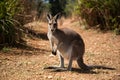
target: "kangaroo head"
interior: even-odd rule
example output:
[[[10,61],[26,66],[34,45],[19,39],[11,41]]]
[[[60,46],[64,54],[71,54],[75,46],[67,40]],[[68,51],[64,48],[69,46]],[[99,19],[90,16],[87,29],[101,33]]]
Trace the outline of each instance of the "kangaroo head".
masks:
[[[59,17],[59,14],[57,14],[53,17],[51,14],[47,14],[48,23],[48,27],[51,32],[53,32],[58,28],[58,24],[57,21]]]

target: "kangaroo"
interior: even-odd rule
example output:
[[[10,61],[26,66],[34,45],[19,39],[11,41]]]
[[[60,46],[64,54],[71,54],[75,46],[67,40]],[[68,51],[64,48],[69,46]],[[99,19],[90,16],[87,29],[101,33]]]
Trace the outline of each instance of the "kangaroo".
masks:
[[[64,58],[67,58],[69,61],[67,69],[69,71],[73,70],[72,69],[72,64],[73,60],[76,60],[78,65],[81,69],[85,69],[84,70],[88,68],[86,64],[84,64],[83,57],[85,50],[85,45],[83,40],[79,34],[74,31],[70,29],[66,28],[59,29],[58,26],[58,25],[57,21],[60,15],[61,14],[57,14],[53,17],[51,14],[47,14],[48,26],[48,31],[47,35],[49,40],[52,51],[52,54],[55,55],[57,54],[55,53],[60,53],[58,54],[60,58],[60,68],[64,68]]]

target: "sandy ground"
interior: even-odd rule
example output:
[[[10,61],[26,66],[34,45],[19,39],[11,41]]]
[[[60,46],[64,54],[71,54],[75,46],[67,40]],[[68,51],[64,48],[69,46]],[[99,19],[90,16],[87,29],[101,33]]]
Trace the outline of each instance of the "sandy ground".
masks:
[[[120,80],[120,36],[117,36],[110,32],[103,33],[99,31],[93,30],[92,29],[86,30],[81,29],[81,27],[75,22],[71,22],[71,20],[64,20],[62,25],[60,26],[70,28],[74,30],[80,34],[84,40],[86,47],[86,49],[84,57],[85,63],[92,68],[90,71],[82,71],[78,66],[76,62],[74,61],[72,66],[74,70],[70,71],[55,71],[55,69],[44,69],[44,67],[46,67],[54,65],[59,65],[59,60],[58,56],[50,56],[51,52],[50,46],[49,45],[49,41],[45,38],[42,39],[33,37],[31,38],[25,38],[27,42],[28,46],[27,46],[20,48],[4,48],[4,50],[0,51],[0,80]],[[37,31],[41,33],[46,34],[47,30],[47,24],[45,23],[35,22],[28,25],[30,26],[32,25],[31,29],[37,30]],[[65,65],[67,68],[68,61],[69,60],[65,60]]]

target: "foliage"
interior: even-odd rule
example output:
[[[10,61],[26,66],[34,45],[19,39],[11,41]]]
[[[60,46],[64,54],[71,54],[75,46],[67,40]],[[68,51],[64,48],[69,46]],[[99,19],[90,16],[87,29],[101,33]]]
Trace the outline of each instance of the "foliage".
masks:
[[[74,6],[76,5],[75,1],[76,3],[76,0],[72,1],[74,0],[67,0],[65,9],[64,10],[67,15],[65,16],[72,16],[74,13]]]
[[[34,0],[17,0],[19,1],[18,5],[21,10],[20,11],[17,15],[18,16],[15,16],[16,21],[17,20],[23,25],[27,23],[32,22],[34,18],[35,18],[37,14],[36,9],[36,4]]]
[[[18,1],[19,0],[3,0],[1,1],[0,2],[0,45],[2,45],[6,44],[13,45],[20,41],[21,37],[20,31],[21,33],[20,29],[18,29],[20,25],[19,22],[14,19],[14,15],[18,14],[16,13],[19,12]]]
[[[37,15],[38,19],[43,20],[41,21],[46,21],[46,13],[48,13],[50,9],[50,4],[49,3],[42,0],[38,0],[37,4],[38,2],[37,7],[37,12],[38,14]]]
[[[2,50],[2,52],[6,53],[11,51],[11,49],[7,47],[3,47]]]
[[[76,8],[75,13],[78,15],[83,17],[90,26],[94,26],[99,25],[99,28],[102,30],[114,30],[118,32],[116,33],[120,33],[120,9],[119,11],[120,7],[120,0],[78,0],[77,3],[78,4],[74,6],[76,7],[75,10]]]
[[[67,0],[49,0],[50,5],[49,10],[50,10],[49,13],[50,11],[53,16],[57,14],[57,13],[61,13],[65,14],[64,9],[65,9],[66,1]]]
[[[38,17],[40,17],[40,14],[41,16],[47,6],[43,3],[44,2],[40,0],[38,3],[37,9],[38,13]]]
[[[17,18],[23,25],[27,23],[29,23],[35,20],[39,20],[37,19],[42,20],[44,20],[46,16],[45,13],[48,12],[49,6],[49,4],[43,0],[20,0],[19,5],[21,5],[22,8],[21,13],[20,11],[18,18],[19,16],[19,19]]]

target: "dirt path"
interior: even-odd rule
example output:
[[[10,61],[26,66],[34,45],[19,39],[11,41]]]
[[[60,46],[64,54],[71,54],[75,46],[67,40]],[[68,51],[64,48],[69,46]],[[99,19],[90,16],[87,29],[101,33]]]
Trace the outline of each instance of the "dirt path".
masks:
[[[120,59],[119,61],[120,55],[120,36],[116,36],[111,33],[102,33],[97,31],[91,30],[82,30],[75,22],[71,22],[71,20],[65,20],[62,26],[63,27],[68,27],[78,32],[83,38],[86,46],[86,50],[84,58],[86,64],[94,68],[89,71],[81,71],[78,66],[76,62],[73,62],[73,71],[70,72],[68,71],[57,72],[52,69],[45,69],[43,68],[52,65],[59,65],[59,61],[58,56],[50,56],[51,52],[48,40],[44,39],[32,38],[34,39],[27,38],[27,43],[29,46],[29,47],[17,48],[11,48],[9,49],[5,48],[4,51],[5,52],[4,54],[1,50],[0,55],[0,80],[120,80]],[[43,23],[33,23],[33,29],[36,29],[41,32],[46,33],[47,31],[47,24]],[[68,62],[66,59],[65,62],[66,67]]]

